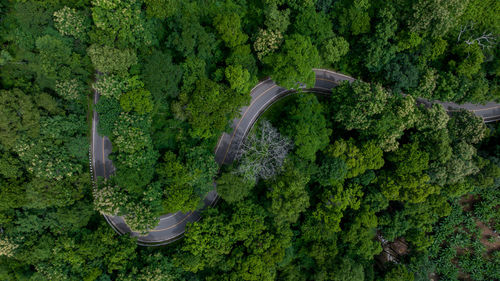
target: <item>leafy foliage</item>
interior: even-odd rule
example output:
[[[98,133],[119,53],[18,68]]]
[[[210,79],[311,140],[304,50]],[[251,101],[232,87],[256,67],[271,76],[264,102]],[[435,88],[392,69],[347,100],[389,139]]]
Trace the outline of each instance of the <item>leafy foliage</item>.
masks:
[[[401,280],[427,280],[432,272],[441,280],[456,280],[465,276],[474,280],[498,280],[500,255],[490,247],[498,239],[491,231],[500,227],[498,205],[500,178],[498,124],[487,125],[469,111],[452,111],[439,105],[423,106],[420,99],[481,103],[498,100],[500,3],[493,0],[454,0],[376,1],[372,0],[244,1],[108,0],[76,1],[0,1],[0,280]],[[339,85],[326,100],[305,92],[272,106],[280,110],[265,115],[271,122],[260,122],[243,144],[233,144],[241,157],[231,166],[217,167],[213,153],[219,137],[250,101],[250,89],[267,75],[285,89],[315,86],[314,67],[332,68],[357,78],[356,83]],[[184,239],[164,248],[137,248],[136,237],[115,234],[101,215],[120,215],[139,237],[158,225],[160,214],[200,210],[203,219],[188,226]],[[97,162],[88,170],[89,129],[94,126],[112,142],[113,175],[91,182],[89,172],[101,168]],[[391,244],[406,244],[407,250],[397,255],[398,263],[380,262]],[[204,198],[215,187],[221,197],[217,206],[201,209]],[[92,123],[90,109],[98,111],[99,124]]]

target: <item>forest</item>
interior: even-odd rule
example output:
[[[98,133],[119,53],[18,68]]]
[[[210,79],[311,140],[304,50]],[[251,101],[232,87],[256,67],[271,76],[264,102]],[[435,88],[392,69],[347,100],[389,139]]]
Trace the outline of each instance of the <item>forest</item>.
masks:
[[[482,118],[467,110],[449,112],[441,105],[424,106],[417,98],[464,103],[500,102],[500,0],[61,0],[0,0],[0,280],[83,280],[87,281],[130,280],[318,280],[347,281],[500,280],[500,121],[485,124]],[[252,88],[267,78],[298,92],[275,103],[255,123],[231,165],[217,165],[213,152],[223,132],[231,133],[231,123],[250,102]],[[117,234],[102,215],[120,215],[132,230],[145,235],[157,225],[162,214],[200,210],[201,220],[188,224],[183,239],[161,247],[138,246],[136,237]],[[94,179],[90,154],[94,111],[99,114],[98,133],[112,141],[113,176]],[[314,68],[328,69],[354,77],[357,81],[340,83],[329,95],[302,92],[315,84]],[[203,208],[203,198],[215,188],[220,198],[215,207]]]

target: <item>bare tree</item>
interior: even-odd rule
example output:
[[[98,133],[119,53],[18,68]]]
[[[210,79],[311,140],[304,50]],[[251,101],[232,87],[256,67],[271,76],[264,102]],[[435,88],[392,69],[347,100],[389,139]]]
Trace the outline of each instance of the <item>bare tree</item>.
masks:
[[[262,121],[256,132],[248,136],[241,146],[236,156],[239,163],[236,173],[241,175],[248,180],[255,180],[261,178],[268,179],[279,173],[288,152],[293,146],[291,140],[287,137],[281,135],[276,128],[271,125],[269,121]]]
[[[475,43],[477,43],[482,49],[486,48],[488,49],[495,45],[496,45],[496,36],[494,36],[491,32],[487,33],[485,30],[481,36],[474,38],[470,37],[470,38],[464,41],[467,45],[471,45]]]
[[[464,39],[464,43],[468,45],[472,45],[476,43],[483,49],[488,49],[497,44],[497,40],[496,36],[492,34],[494,33],[490,32],[484,31],[481,36],[469,36],[468,39]],[[457,40],[457,43],[460,43],[461,38],[468,33],[471,33],[474,29],[474,24],[472,21],[471,23],[461,27]]]

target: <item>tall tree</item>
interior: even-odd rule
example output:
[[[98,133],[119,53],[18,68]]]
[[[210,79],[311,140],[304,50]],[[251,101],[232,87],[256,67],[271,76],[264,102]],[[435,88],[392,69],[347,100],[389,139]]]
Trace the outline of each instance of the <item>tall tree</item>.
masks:
[[[323,108],[322,106],[314,95],[306,94],[300,94],[295,101],[285,109],[285,111],[287,116],[281,126],[283,133],[291,137],[294,141],[297,155],[307,160],[314,161],[316,157],[316,152],[325,148],[329,142],[329,137],[333,130],[327,128],[327,123],[325,118],[323,115]]]
[[[319,66],[320,59],[317,48],[313,46],[309,37],[297,34],[294,34],[286,37],[280,52],[271,54],[263,59],[263,63],[268,67],[271,78],[280,85],[287,88],[297,88],[302,84],[308,87],[313,87],[315,80],[315,75],[311,68]]]

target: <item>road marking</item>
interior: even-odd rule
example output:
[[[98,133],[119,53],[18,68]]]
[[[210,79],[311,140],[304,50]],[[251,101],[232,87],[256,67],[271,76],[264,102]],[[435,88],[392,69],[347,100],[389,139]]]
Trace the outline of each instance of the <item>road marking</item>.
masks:
[[[453,108],[445,111],[452,112],[457,112],[463,110],[475,112],[494,109],[500,108],[500,105],[496,106],[495,106],[487,108],[477,109],[473,110],[469,110],[465,108],[461,107],[452,107]],[[491,116],[487,116],[488,118]],[[452,106],[448,106],[450,107]],[[492,117],[494,117],[493,115]],[[443,106],[444,108],[444,105]]]
[[[96,183],[97,181],[97,177],[95,167],[95,118],[94,118],[95,112],[93,112],[93,119],[92,125],[93,123],[92,134],[92,161],[93,171],[95,178]]]
[[[233,141],[236,133],[242,121],[248,112],[250,108],[255,104],[257,100],[269,91],[279,85],[274,84],[254,99],[249,105],[238,122],[234,130],[227,148],[222,161],[221,165],[223,165]],[[158,232],[167,230],[175,227],[179,225],[188,219],[195,211],[191,211],[190,213],[185,216],[182,220],[177,223],[166,228],[160,229],[153,229],[148,232]],[[347,80],[355,80],[355,78],[328,70],[318,69],[313,69],[313,71],[328,73],[347,78]],[[104,177],[106,179],[105,157],[104,144],[105,139],[102,137],[103,142],[102,146]],[[95,150],[94,144],[95,142],[96,122],[93,122],[93,137],[92,152],[94,156]],[[337,85],[342,81],[347,81],[343,80],[337,81],[329,79],[316,77],[316,80],[327,81],[333,83]],[[267,79],[260,82],[255,86],[254,86],[250,92],[250,94],[257,88],[264,83],[272,79]],[[494,107],[471,110],[469,110],[473,112],[493,109],[500,108],[500,105]],[[216,155],[220,147],[221,141],[224,135],[219,139],[219,140],[215,151]],[[167,217],[161,218],[160,217],[160,221],[171,217],[177,214],[177,212]],[[318,89],[331,90],[331,88],[313,87]],[[160,240],[155,241],[165,241],[165,239]],[[94,167],[94,174],[95,172],[95,165]],[[485,117],[488,118],[493,118],[491,117]],[[95,100],[97,97],[95,95]],[[198,218],[196,221],[200,220]],[[267,105],[268,103],[264,104]]]
[[[220,137],[217,143],[217,146],[216,146],[214,154],[217,155],[217,151],[219,150],[220,146],[220,144],[223,138],[224,138],[225,132],[220,136]]]
[[[272,79],[269,78],[267,79],[266,79],[260,82],[251,89],[250,93],[256,88],[262,84]]]
[[[312,89],[318,89],[331,91],[333,89],[331,88],[318,87],[316,86]]]
[[[475,112],[494,109],[500,108],[500,104],[499,106],[495,106],[487,108],[483,108],[479,109],[469,110],[465,108],[461,107],[451,107],[454,108],[446,111],[453,112],[457,112],[461,110],[465,110]]]
[[[487,110],[500,108],[500,105],[496,105],[498,106],[494,106],[489,108],[484,108],[480,109],[472,110],[473,112]]]
[[[186,216],[186,217],[174,225],[171,226],[163,229],[155,229],[148,231],[151,232],[158,232],[170,229],[180,224],[190,217],[194,212],[193,210],[192,212],[191,212],[187,215]]]
[[[327,81],[334,83],[338,85],[339,83],[333,80],[328,79],[324,78],[316,78],[316,80]],[[348,81],[346,80],[341,80],[344,81]]]
[[[105,181],[107,177],[106,174],[106,169],[105,164],[106,166],[105,154],[104,147],[105,139],[106,138],[102,137],[102,149],[103,163],[104,177]]]
[[[349,79],[355,80],[355,78],[339,73],[329,70],[323,69],[319,69],[313,68],[313,71],[319,71],[328,72],[336,75],[345,77]]]
[[[238,128],[241,122],[244,118],[247,113],[251,107],[259,98],[270,90],[277,86],[277,84],[275,84],[266,90],[253,100],[247,108],[242,116],[234,129],[233,133],[227,148],[223,159],[221,163],[221,165],[223,165],[227,156],[228,152],[230,148],[235,135]]]
[[[174,213],[166,217],[160,218],[160,221],[167,219],[177,214],[179,212],[175,212],[177,213]]]

